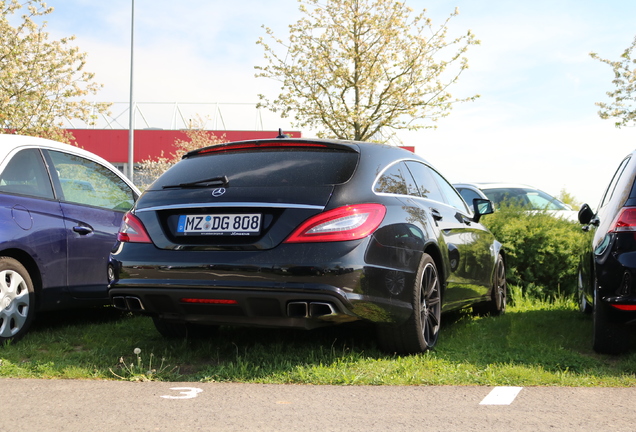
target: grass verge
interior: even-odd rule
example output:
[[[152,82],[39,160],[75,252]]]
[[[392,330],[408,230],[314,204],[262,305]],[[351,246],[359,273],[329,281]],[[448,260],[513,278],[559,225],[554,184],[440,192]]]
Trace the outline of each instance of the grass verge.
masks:
[[[20,342],[0,347],[0,377],[61,379],[107,379],[179,381],[202,381],[352,385],[470,385],[565,386],[636,386],[636,352],[616,357],[598,355],[591,350],[591,317],[580,314],[572,301],[532,301],[522,298],[501,317],[477,317],[467,314],[446,315],[437,348],[421,355],[405,356],[385,355],[376,348],[373,329],[354,326],[320,329],[311,331],[222,327],[216,335],[206,339],[175,341],[163,339],[155,330],[150,318],[123,314],[111,308],[87,311],[49,313],[41,315],[28,335]]]

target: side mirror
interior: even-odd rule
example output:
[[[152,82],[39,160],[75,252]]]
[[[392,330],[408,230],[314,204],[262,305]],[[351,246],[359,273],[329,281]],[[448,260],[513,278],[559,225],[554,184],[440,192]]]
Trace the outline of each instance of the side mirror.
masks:
[[[581,224],[586,225],[590,224],[595,215],[593,211],[588,204],[583,204],[580,209],[578,213],[578,219]]]
[[[479,222],[479,221],[483,215],[490,214],[494,213],[494,207],[492,201],[486,199],[478,198],[474,198],[473,201],[473,209],[474,213],[473,222]]]

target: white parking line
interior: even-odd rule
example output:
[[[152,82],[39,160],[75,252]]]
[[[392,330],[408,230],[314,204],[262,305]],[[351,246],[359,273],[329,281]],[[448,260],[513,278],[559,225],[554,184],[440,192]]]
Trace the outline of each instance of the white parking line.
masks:
[[[495,387],[480,403],[480,405],[510,405],[522,389],[522,387]]]

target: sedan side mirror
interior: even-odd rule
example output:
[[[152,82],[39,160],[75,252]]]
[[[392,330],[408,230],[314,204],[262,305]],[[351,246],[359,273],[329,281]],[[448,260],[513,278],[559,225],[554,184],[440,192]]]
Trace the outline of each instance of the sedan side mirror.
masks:
[[[473,208],[474,214],[473,221],[478,222],[483,215],[490,214],[494,213],[494,207],[492,201],[487,199],[477,198],[473,198]]]
[[[578,219],[581,224],[586,225],[590,224],[595,215],[593,211],[588,204],[583,204],[580,209],[578,213]]]

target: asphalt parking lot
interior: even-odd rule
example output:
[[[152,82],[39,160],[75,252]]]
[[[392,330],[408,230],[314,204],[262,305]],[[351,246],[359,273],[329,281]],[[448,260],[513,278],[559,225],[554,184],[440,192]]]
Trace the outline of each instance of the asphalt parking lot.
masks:
[[[495,387],[375,386],[324,386],[216,383],[125,382],[117,381],[2,379],[0,383],[4,396],[3,413],[0,417],[0,431],[28,430],[33,432],[42,431],[285,431],[507,431],[596,431],[600,429],[616,431],[633,431],[636,415],[631,402],[636,399],[636,388]]]

